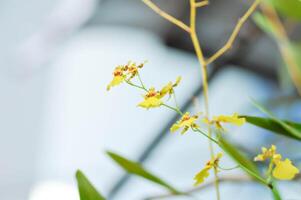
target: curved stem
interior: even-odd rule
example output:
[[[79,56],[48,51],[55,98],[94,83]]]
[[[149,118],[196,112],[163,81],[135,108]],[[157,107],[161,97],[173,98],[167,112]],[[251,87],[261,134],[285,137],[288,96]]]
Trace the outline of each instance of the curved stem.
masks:
[[[246,12],[239,20],[234,29],[230,37],[224,46],[221,48],[205,62],[208,64],[212,63],[214,61],[224,54],[227,51],[231,48],[240,30],[244,24],[251,15],[256,9],[260,3],[261,0],[255,0],[248,10]]]
[[[182,116],[184,114],[181,112],[182,111],[177,108],[175,108],[164,103],[161,105],[172,110],[176,112],[180,115]]]
[[[135,84],[128,80],[125,80],[126,83],[134,87],[141,89],[145,91],[148,91],[144,86],[140,86]]]
[[[239,165],[229,168],[224,168],[218,165],[217,167],[222,170],[226,170],[226,171],[230,170],[228,171],[233,170],[241,167]]]
[[[197,128],[193,128],[191,129],[195,132],[198,132],[205,136],[206,137],[211,141],[217,144],[218,146],[219,144],[219,142],[213,138],[209,135],[208,135],[199,129]]]
[[[207,5],[209,5],[209,1],[208,0],[204,0],[200,2],[196,2],[195,5],[197,7],[203,7]]]
[[[146,90],[147,90],[144,84],[143,83],[139,73],[138,71],[137,74],[139,81],[141,85],[141,87],[145,88],[143,89]]]
[[[167,13],[162,10],[155,4],[152,1],[148,0],[142,0],[145,4],[155,12],[161,16],[162,17],[174,24],[176,25],[185,31],[189,33],[190,31],[190,29],[186,24],[179,20]]]

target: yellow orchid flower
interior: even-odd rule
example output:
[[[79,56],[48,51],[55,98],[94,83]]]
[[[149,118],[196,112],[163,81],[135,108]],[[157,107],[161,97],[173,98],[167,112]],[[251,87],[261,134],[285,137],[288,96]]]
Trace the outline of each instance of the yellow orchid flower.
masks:
[[[219,161],[223,154],[222,153],[218,153],[216,156],[209,161],[207,163],[204,168],[195,175],[194,179],[195,181],[194,186],[196,186],[204,182],[204,181],[209,175],[209,171],[213,168],[218,166]]]
[[[295,167],[289,159],[281,160],[282,158],[282,156],[275,151],[277,150],[275,145],[270,145],[272,146],[268,149],[264,147],[262,149],[262,154],[257,155],[254,159],[256,161],[264,161],[268,159],[270,159],[270,163],[273,168],[274,164],[275,166],[272,170],[272,174],[276,179],[283,180],[290,180],[294,178],[299,172],[299,169]]]
[[[112,88],[110,87],[116,86],[120,84],[125,80],[126,76],[124,73],[126,70],[126,68],[122,66],[117,66],[114,71],[113,74],[113,79],[107,87],[107,90],[109,90]]]
[[[155,88],[150,88],[148,92],[144,97],[144,101],[143,101],[137,105],[139,106],[147,109],[152,108],[158,107],[162,105],[164,103],[161,100],[160,93],[155,90]]]
[[[196,121],[198,117],[197,115],[191,116],[190,116],[189,112],[186,112],[179,121],[178,121],[174,124],[172,126],[170,129],[170,130],[172,133],[176,131],[181,128],[183,128],[181,132],[181,134],[183,134],[190,128],[198,127],[198,125],[194,122]]]
[[[161,98],[162,98],[167,94],[171,95],[174,91],[173,88],[177,86],[178,86],[179,82],[180,84],[181,79],[180,75],[179,78],[178,76],[175,83],[170,82],[165,86],[161,89],[160,94]]]
[[[242,117],[238,117],[240,116],[236,113],[232,114],[234,115],[223,115],[215,116],[214,115],[213,120],[204,119],[204,123],[209,124],[215,124],[215,126],[219,129],[223,129],[222,124],[223,123],[229,123],[234,125],[239,126],[243,125],[246,121],[246,119]]]
[[[272,146],[268,149],[264,147],[262,147],[262,154],[257,155],[254,159],[254,161],[264,161],[268,159],[279,158],[279,155],[281,160],[281,155],[276,153],[277,148],[276,147],[275,145],[270,145]]]
[[[138,74],[138,68],[142,68],[144,66],[145,62],[138,65],[138,67],[136,63],[130,61],[125,65],[120,65],[115,68],[113,74],[113,80],[108,84],[107,89],[108,90],[112,89],[111,88],[111,87],[116,86],[120,84],[126,80],[128,81],[133,78]]]

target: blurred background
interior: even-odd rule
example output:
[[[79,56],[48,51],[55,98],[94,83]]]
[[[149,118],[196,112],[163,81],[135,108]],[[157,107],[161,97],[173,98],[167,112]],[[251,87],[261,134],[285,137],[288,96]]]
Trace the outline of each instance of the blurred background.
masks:
[[[168,110],[156,109],[148,111],[135,108],[141,97],[139,91],[122,86],[106,93],[106,86],[111,79],[111,74],[115,66],[131,60],[138,62],[149,61],[142,72],[142,78],[148,86],[160,86],[180,75],[184,78],[176,91],[182,110],[196,111],[192,99],[196,96],[202,105],[201,71],[197,61],[188,35],[160,17],[138,0],[1,0],[0,5],[0,92],[0,199],[7,200],[79,200],[74,176],[76,169],[82,169],[99,190],[110,199],[126,199],[133,200],[164,193],[160,188],[137,178],[129,177],[104,154],[105,150],[111,150],[143,163],[150,170],[180,187],[185,188],[192,187],[194,175],[208,159],[207,141],[191,133],[184,136],[169,134],[169,127],[177,119],[176,115]],[[250,19],[244,26],[231,51],[209,67],[210,102],[212,114],[230,114],[237,112],[244,114],[252,114],[256,112],[250,104],[250,97],[263,101],[274,102],[278,109],[272,109],[282,117],[297,121],[301,120],[301,105],[296,91],[290,82],[275,41],[263,32]],[[244,13],[250,4],[251,0],[211,0],[209,7],[199,9],[197,22],[200,41],[205,51],[205,56],[210,56],[226,42],[239,17]],[[254,155],[256,149],[265,144],[276,143],[284,154],[292,155],[297,163],[300,153],[300,144],[287,139],[284,140],[257,128],[247,125],[242,128],[233,129],[232,140]],[[245,199],[256,192],[261,195],[256,199],[270,199],[269,193],[265,188],[252,184],[222,184],[222,194],[228,200],[239,187],[241,192],[234,199]],[[189,22],[189,1],[171,0],[155,0],[162,9],[187,23]],[[284,183],[279,186],[286,191],[287,198],[296,199],[296,191],[300,191],[300,185]],[[211,199],[214,190],[211,188],[199,194],[202,199]],[[300,39],[300,31],[297,25],[288,35],[296,40]],[[229,158],[224,162],[230,166],[233,164]],[[243,173],[238,170],[232,173]]]

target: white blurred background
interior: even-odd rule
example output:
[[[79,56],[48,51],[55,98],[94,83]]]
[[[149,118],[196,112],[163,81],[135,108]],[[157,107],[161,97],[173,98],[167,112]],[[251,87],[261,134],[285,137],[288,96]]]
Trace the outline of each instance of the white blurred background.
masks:
[[[147,111],[139,109],[135,106],[140,100],[140,93],[127,87],[115,88],[108,93],[105,89],[115,66],[133,60],[138,62],[149,61],[143,70],[142,77],[149,86],[159,86],[181,75],[183,79],[181,85],[177,90],[177,95],[181,105],[193,111],[191,100],[196,94],[202,102],[200,70],[187,35],[156,15],[138,0],[29,0],[25,1],[13,0],[1,0],[0,5],[0,92],[0,200],[46,200],[50,199],[63,200],[79,200],[73,173],[78,169],[82,169],[96,186],[105,196],[110,195],[111,199],[141,199],[146,196],[164,192],[155,186],[135,178],[128,179],[116,190],[116,184],[125,173],[105,156],[105,150],[113,150],[131,158],[143,160],[148,168],[178,186],[188,188],[192,186],[192,177],[208,158],[207,141],[192,134],[182,136],[169,134],[166,128],[173,122],[175,115],[168,110],[160,109]],[[276,70],[279,59],[274,58],[277,53],[271,40],[261,34],[251,21],[244,28],[231,52],[214,65],[210,66],[210,97],[212,114],[230,114],[234,112],[247,113],[253,112],[250,106],[249,98],[266,99],[279,95]],[[215,0],[210,6],[199,13],[200,21],[199,33],[207,55],[213,52],[225,42],[237,20],[250,2],[246,0],[231,0],[227,4],[220,0]],[[250,150],[276,138],[253,127],[247,125],[246,128],[233,130],[233,140]],[[264,189],[251,184],[240,185],[241,196],[231,197],[238,186],[226,184],[221,189],[226,199],[243,199],[256,191],[262,195],[257,199],[270,199],[270,194]],[[188,18],[188,6],[186,1],[172,0],[157,0],[160,6],[175,16],[187,22]],[[281,185],[287,192],[288,198],[295,195],[296,189],[294,185]],[[211,189],[199,195],[204,199],[211,199],[213,192]],[[299,104],[293,108],[300,110]],[[227,158],[225,163],[232,164]]]

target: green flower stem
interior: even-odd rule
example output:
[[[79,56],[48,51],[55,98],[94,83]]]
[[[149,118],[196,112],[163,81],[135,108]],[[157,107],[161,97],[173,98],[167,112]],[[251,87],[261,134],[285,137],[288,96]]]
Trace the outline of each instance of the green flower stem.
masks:
[[[137,72],[137,76],[141,85],[141,87],[145,90],[147,90],[144,84],[143,83],[141,78],[139,72]]]
[[[274,165],[272,160],[271,159],[268,169],[267,174],[268,178],[267,179],[268,183],[271,183],[273,178],[272,177],[272,173],[273,167]]]
[[[164,103],[163,102],[162,106],[166,107],[176,112],[180,115],[182,116],[183,114],[180,109],[170,106]]]
[[[133,83],[128,80],[125,80],[126,83],[134,87],[141,89],[145,91],[149,91],[143,86],[140,86]]]
[[[198,132],[205,136],[206,137],[211,141],[217,144],[218,146],[219,144],[219,142],[213,138],[202,131],[200,129],[196,128],[192,128],[192,129],[194,132]]]
[[[256,177],[260,182],[269,187],[270,187],[270,185],[267,181],[257,174],[247,168],[242,165],[238,163],[238,164],[240,167],[241,168],[250,174],[252,174],[252,176]]]
[[[217,168],[221,169],[222,170],[233,170],[239,168],[241,167],[238,165],[234,167],[228,168],[224,168],[218,165]]]
[[[177,101],[176,95],[174,89],[172,93],[174,100],[175,104],[177,109],[179,109],[179,105]]]

